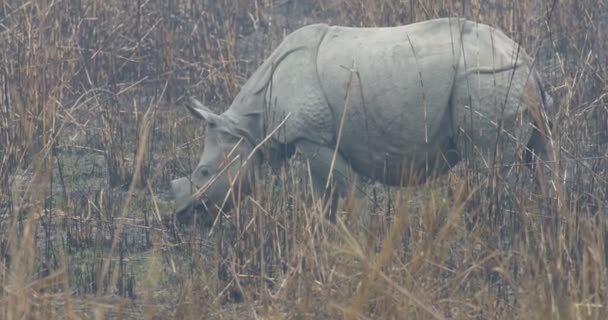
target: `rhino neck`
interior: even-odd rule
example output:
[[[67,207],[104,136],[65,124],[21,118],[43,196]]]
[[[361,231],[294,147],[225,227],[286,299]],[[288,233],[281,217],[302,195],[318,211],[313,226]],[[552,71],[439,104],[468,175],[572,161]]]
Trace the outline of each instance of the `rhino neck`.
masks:
[[[230,121],[235,128],[241,133],[247,133],[244,136],[250,143],[255,144],[261,142],[263,138],[262,133],[260,129],[262,126],[260,122],[261,117],[254,113],[246,113],[248,114],[237,113],[229,109],[222,116]]]
[[[225,118],[229,119],[238,130],[246,133],[246,137],[253,146],[258,144],[264,139],[266,134],[265,130],[264,117],[265,90],[258,92],[249,92],[252,90],[245,90],[251,86],[246,84],[238,95],[236,96],[231,105],[223,114]]]

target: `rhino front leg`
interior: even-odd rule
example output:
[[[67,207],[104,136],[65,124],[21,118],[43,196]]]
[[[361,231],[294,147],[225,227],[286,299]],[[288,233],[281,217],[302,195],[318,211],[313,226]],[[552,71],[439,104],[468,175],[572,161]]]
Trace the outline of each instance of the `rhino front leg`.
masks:
[[[335,223],[339,200],[340,196],[345,196],[349,188],[354,181],[351,168],[344,158],[337,152],[329,187],[326,189],[328,174],[332,166],[332,161],[334,154],[334,149],[329,147],[316,144],[305,140],[303,140],[296,143],[296,149],[309,163],[314,191],[316,195],[323,195],[323,208],[325,208],[329,202],[329,212],[327,212],[327,218],[333,223]]]

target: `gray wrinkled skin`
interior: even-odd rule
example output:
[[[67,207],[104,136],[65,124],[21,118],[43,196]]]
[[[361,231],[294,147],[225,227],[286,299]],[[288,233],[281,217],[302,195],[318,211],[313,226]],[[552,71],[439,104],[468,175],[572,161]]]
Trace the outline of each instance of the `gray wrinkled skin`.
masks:
[[[288,116],[284,124],[268,141],[269,159],[281,160],[292,155],[278,150],[296,150],[309,162],[315,190],[322,193],[331,167],[333,192],[325,192],[325,200],[331,201],[329,219],[334,221],[338,198],[352,185],[355,173],[392,186],[421,183],[431,175],[443,173],[465,158],[482,170],[498,166],[509,169],[526,151],[547,156],[546,138],[533,124],[548,134],[547,112],[552,114],[550,99],[542,90],[540,79],[532,67],[532,60],[518,45],[499,30],[462,19],[441,18],[398,27],[382,28],[354,28],[316,24],[307,26],[290,33],[243,86],[231,105],[224,113],[216,115],[193,98],[188,106],[193,115],[207,121],[204,152],[191,177],[172,181],[176,212],[182,212],[194,203],[203,204],[210,213],[228,209],[232,203],[229,191],[250,192],[253,168],[259,160],[256,156],[246,164],[241,161]],[[499,163],[493,156],[498,134],[502,156]],[[229,187],[235,177],[240,179],[233,189]],[[192,194],[203,186],[202,197]],[[332,168],[332,160],[337,144],[338,152]]]

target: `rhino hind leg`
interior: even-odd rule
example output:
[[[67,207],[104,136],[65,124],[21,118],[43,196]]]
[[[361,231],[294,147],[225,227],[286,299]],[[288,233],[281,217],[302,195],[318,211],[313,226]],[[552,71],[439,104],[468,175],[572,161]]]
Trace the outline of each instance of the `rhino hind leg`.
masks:
[[[510,171],[516,165],[524,161],[525,150],[532,135],[532,121],[529,110],[535,107],[532,100],[530,86],[534,86],[534,78],[530,75],[528,67],[519,67],[514,70],[509,70],[497,73],[481,73],[469,74],[458,79],[455,84],[452,99],[454,115],[454,120],[457,130],[458,150],[466,161],[477,169],[484,170],[498,168],[500,172]]]
[[[345,196],[349,188],[355,182],[352,173],[352,168],[338,152],[332,168],[332,161],[334,154],[334,149],[327,146],[316,144],[306,140],[301,140],[296,143],[296,149],[304,158],[308,162],[312,179],[313,187],[315,194],[323,197],[323,208],[328,210],[326,215],[330,222],[335,223],[338,206],[339,198]],[[329,188],[326,189],[328,174],[333,167]]]

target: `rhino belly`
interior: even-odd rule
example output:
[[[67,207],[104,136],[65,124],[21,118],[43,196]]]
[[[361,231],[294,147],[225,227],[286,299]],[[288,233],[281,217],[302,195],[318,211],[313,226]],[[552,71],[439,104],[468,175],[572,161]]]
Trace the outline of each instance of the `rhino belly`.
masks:
[[[351,119],[343,125],[339,151],[348,160],[355,171],[359,174],[388,185],[396,186],[416,184],[425,180],[432,169],[442,172],[448,169],[449,165],[444,162],[448,153],[455,151],[451,143],[451,130],[433,132],[426,141],[422,136],[407,130],[408,121],[400,121],[398,126],[404,130],[395,130],[388,132],[377,127],[371,128],[364,118]],[[449,129],[448,116],[441,120],[446,122],[445,127]],[[418,180],[414,180],[414,174]]]

